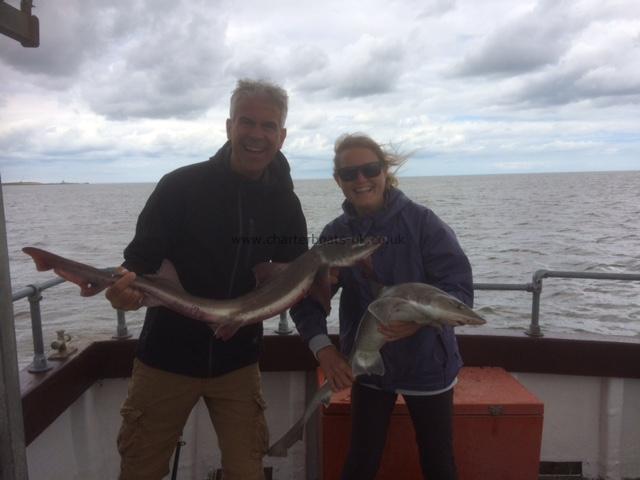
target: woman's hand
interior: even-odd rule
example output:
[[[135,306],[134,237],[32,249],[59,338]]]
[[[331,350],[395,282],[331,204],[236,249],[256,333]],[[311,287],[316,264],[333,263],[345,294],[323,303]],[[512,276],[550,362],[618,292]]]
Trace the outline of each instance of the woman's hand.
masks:
[[[386,325],[380,325],[377,330],[384,336],[387,341],[395,341],[415,334],[423,326],[414,322],[398,321],[393,321]]]
[[[351,368],[345,357],[332,345],[320,349],[317,353],[317,358],[328,382],[334,392],[337,392],[346,388],[350,387],[354,380]]]
[[[307,292],[308,297],[312,298],[322,306],[327,316],[330,314],[331,308],[332,287],[338,283],[339,272],[339,268],[335,267],[331,267],[328,271],[327,281],[325,282],[314,281]]]
[[[125,311],[130,311],[137,310],[142,306],[144,298],[144,294],[138,290],[133,288],[130,286],[137,276],[134,272],[130,272],[122,267],[119,267],[118,271],[124,275],[110,287],[105,291],[105,296],[111,304],[113,308]]]

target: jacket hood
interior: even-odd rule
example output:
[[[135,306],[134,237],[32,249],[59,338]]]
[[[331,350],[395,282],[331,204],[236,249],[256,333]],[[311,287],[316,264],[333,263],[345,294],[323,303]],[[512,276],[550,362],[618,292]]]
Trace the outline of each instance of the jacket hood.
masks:
[[[267,187],[277,189],[293,190],[293,184],[290,172],[290,167],[288,161],[281,151],[278,151],[275,158],[269,164],[260,179],[255,181]],[[231,144],[228,140],[209,160],[216,171],[230,172],[237,177],[239,181],[251,182],[251,181],[232,171],[230,164],[231,158]]]

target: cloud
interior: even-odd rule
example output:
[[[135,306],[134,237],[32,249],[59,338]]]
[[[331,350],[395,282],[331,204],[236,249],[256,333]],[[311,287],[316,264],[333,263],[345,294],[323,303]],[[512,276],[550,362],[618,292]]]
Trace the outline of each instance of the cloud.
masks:
[[[461,63],[454,68],[454,73],[461,76],[484,76],[488,75],[509,76],[535,71],[547,65],[556,64],[570,47],[573,35],[585,25],[586,19],[572,11],[565,1],[541,1],[531,10],[511,19],[491,32],[474,48],[467,54]]]
[[[367,3],[332,0],[311,4],[294,0],[233,2],[229,0],[58,0],[37,5],[42,41],[40,49],[25,49],[7,37],[0,37],[0,165],[4,181],[50,176],[57,182],[61,171],[79,181],[154,180],[177,166],[208,158],[224,141],[229,96],[238,77],[266,77],[286,87],[291,98],[285,151],[292,161],[294,175],[329,177],[334,138],[345,132],[364,131],[380,142],[399,144],[403,151],[415,152],[415,161],[408,164],[406,174],[484,173],[508,170],[509,165],[530,165],[529,171],[596,165],[599,158],[607,158],[606,167],[616,168],[636,162],[640,151],[638,117],[640,82],[640,4],[635,0],[532,0],[524,3],[507,0],[373,0]]]
[[[637,103],[640,97],[640,16],[633,14],[634,9],[624,2],[599,3],[592,0],[560,1],[542,0],[528,11],[514,14],[484,35],[479,43],[470,47],[462,59],[449,69],[448,76],[453,79],[472,79],[494,88],[491,100],[495,105],[510,108],[540,108],[588,101],[594,106],[604,107],[619,104]]]
[[[528,105],[560,105],[583,101],[598,102],[603,106],[617,104],[640,103],[640,45],[637,40],[640,30],[640,22],[619,20],[594,23],[579,36],[563,58],[562,63],[555,68],[543,71],[526,79],[513,91],[513,101]]]
[[[64,82],[57,83],[57,81],[71,78],[77,74],[82,64],[96,49],[98,40],[93,31],[95,24],[89,16],[94,13],[93,8],[81,8],[85,6],[91,6],[91,2],[84,2],[80,0],[59,0],[55,2],[43,2],[32,12],[41,19],[41,23],[46,21],[46,27],[41,27],[40,47],[32,49],[24,49],[16,42],[0,41],[0,58],[7,64],[19,71],[28,74],[51,80],[50,85],[64,86]]]
[[[33,83],[72,92],[81,99],[96,113],[111,119],[144,118],[193,117],[204,112],[216,104],[222,88],[228,88],[229,80],[220,75],[229,54],[225,46],[225,22],[223,16],[215,15],[210,4],[203,2],[150,1],[114,2],[107,3],[96,0],[61,0],[57,2],[46,2],[37,11],[42,23],[41,48],[26,51],[18,46],[1,44],[0,57],[8,65],[25,74],[35,76]]]
[[[454,9],[456,5],[456,0],[429,0],[420,2],[419,8],[420,13],[418,18],[422,18],[434,16],[440,16]]]
[[[297,83],[297,88],[306,93],[325,92],[332,98],[356,98],[392,92],[403,71],[404,48],[401,42],[392,38],[376,38],[371,35],[367,34],[357,39],[354,43],[347,45],[339,52],[335,52],[331,55],[324,55],[323,60]]]
[[[108,118],[119,119],[138,117],[145,118],[192,117],[203,113],[216,104],[224,88],[228,88],[228,82],[219,80],[219,74],[228,54],[224,42],[224,21],[204,16],[199,8],[186,9],[179,3],[167,2],[164,9],[154,4],[154,11],[162,10],[162,15],[142,17],[143,21],[136,26],[135,35],[111,48],[109,53],[86,67],[86,78],[91,80],[82,83],[81,94],[93,111]]]

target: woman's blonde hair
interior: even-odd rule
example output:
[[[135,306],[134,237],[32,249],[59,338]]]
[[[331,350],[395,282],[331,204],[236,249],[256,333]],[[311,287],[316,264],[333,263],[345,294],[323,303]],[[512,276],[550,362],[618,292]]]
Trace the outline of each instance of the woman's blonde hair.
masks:
[[[366,148],[373,152],[382,164],[387,176],[385,190],[399,185],[398,179],[395,174],[400,166],[401,166],[408,160],[408,155],[400,153],[391,146],[392,152],[379,144],[366,134],[362,133],[355,133],[351,134],[343,134],[336,140],[334,148],[335,155],[333,160],[334,166],[334,175],[339,167],[339,158],[341,153],[352,148]]]

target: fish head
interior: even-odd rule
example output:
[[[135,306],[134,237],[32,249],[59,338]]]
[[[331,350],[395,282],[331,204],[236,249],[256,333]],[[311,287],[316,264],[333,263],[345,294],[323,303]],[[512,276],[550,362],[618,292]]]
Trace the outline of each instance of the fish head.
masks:
[[[351,266],[360,260],[367,258],[378,248],[382,245],[383,239],[372,237],[364,238],[351,238],[335,239],[315,246],[318,254],[323,263],[333,266],[340,267]]]
[[[370,311],[376,303],[377,317],[381,320],[387,318],[395,320],[408,321],[435,326],[449,325],[453,326],[464,325],[480,325],[487,322],[465,304],[456,298],[432,285],[421,283],[404,283],[384,288],[378,300],[369,306]]]
[[[433,312],[437,312],[437,316],[443,324],[447,324],[452,326],[471,325],[481,325],[487,323],[484,319],[464,303],[449,295],[444,293],[435,295],[431,298],[430,307]]]

